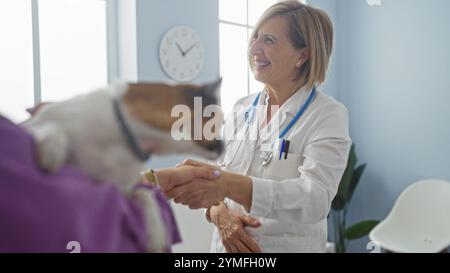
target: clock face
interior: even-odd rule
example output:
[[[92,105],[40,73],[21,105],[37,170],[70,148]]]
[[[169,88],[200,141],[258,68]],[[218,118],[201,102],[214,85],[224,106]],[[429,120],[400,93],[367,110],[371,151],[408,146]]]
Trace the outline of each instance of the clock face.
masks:
[[[163,37],[160,44],[160,60],[163,70],[172,78],[178,81],[188,81],[193,79],[198,75],[202,68],[204,59],[204,50],[200,39],[196,32],[191,28],[186,26],[178,26],[169,30]]]

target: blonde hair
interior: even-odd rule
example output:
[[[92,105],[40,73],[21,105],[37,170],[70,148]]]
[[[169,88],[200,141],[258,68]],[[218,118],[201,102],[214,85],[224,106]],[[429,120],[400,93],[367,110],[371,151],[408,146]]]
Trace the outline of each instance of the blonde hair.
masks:
[[[257,23],[254,29],[249,42],[249,48],[257,36],[261,24],[274,17],[279,16],[286,18],[289,27],[288,36],[293,46],[297,49],[309,48],[309,59],[300,67],[298,72],[296,89],[304,86],[311,88],[315,85],[319,85],[325,81],[326,74],[331,56],[333,44],[333,26],[329,17],[324,11],[304,4],[294,0],[289,0],[276,3],[267,9],[263,14]],[[250,66],[253,70],[253,64],[251,55],[249,51],[248,58]]]

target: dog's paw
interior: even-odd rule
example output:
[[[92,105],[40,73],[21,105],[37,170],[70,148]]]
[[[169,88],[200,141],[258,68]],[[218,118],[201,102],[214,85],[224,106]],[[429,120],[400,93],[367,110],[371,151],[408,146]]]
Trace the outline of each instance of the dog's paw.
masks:
[[[69,147],[69,141],[66,135],[57,125],[53,124],[44,124],[44,125],[34,128],[31,131],[34,137],[36,146],[36,157],[39,167],[43,170],[47,172],[52,173],[58,170],[64,163],[68,155]]]

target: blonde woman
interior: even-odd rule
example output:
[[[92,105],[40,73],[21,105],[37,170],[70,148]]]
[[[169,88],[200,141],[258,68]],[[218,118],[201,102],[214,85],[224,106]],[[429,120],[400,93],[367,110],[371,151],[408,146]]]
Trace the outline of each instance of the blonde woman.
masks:
[[[212,180],[197,179],[185,184],[180,183],[174,188],[175,182],[162,188],[174,201],[194,208],[207,207],[207,219],[215,225],[211,248],[211,252],[324,252],[327,238],[327,215],[344,171],[351,142],[348,132],[348,117],[346,108],[334,99],[319,91],[319,84],[324,83],[333,45],[333,29],[331,21],[325,11],[294,1],[285,1],[274,4],[262,16],[255,28],[249,46],[248,57],[255,79],[265,84],[264,91],[239,99],[235,106],[235,112],[243,117],[242,122],[233,128],[225,126],[225,130],[231,134],[248,136],[244,139],[227,140],[224,156],[219,161],[222,170],[219,178]],[[257,123],[257,140],[249,139],[251,125]],[[211,168],[219,168],[188,159],[184,165],[202,165]],[[279,130],[266,130],[275,126]],[[253,111],[256,107],[264,111]]]

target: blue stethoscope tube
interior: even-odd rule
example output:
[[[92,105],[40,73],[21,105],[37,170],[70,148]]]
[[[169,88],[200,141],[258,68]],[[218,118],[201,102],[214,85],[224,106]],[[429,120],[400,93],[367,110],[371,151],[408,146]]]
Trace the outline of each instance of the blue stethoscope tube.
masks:
[[[295,124],[311,104],[317,94],[315,85],[312,89],[310,94],[308,98],[287,126],[282,131],[278,137],[278,140],[283,138]],[[245,117],[245,120],[247,124],[247,130],[253,121],[255,116],[256,108],[262,93],[261,91],[257,96],[248,110],[244,113]],[[272,152],[267,152],[263,158],[263,165],[265,165],[271,160],[272,156]],[[230,162],[220,164],[221,167],[225,167],[233,162],[236,156],[237,152],[238,152],[243,141],[242,140],[232,159]],[[271,146],[273,148],[275,142],[273,142]]]

